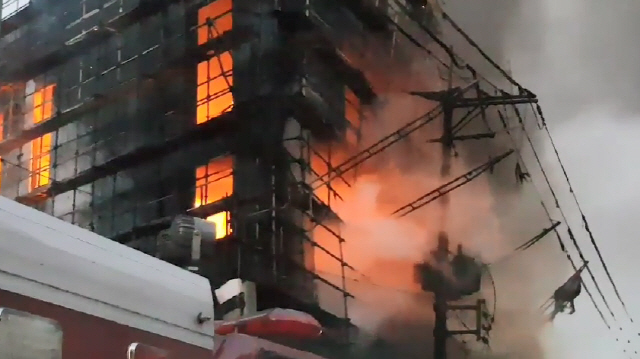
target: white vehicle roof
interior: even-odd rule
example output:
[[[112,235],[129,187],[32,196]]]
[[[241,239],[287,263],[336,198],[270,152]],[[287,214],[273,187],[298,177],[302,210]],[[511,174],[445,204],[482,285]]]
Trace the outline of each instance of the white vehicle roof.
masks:
[[[205,278],[61,220],[0,196],[0,288],[86,313],[129,326],[207,348],[213,348],[214,323],[212,319],[200,326],[196,320],[198,313],[213,319],[213,300],[210,284]]]

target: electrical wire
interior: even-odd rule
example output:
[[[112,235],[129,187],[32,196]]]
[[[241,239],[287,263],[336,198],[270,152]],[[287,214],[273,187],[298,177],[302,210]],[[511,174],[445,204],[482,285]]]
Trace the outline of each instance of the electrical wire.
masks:
[[[606,263],[599,247],[590,228],[589,224],[575,193],[565,167],[546,123],[546,121],[542,120],[545,132],[550,142],[556,158],[559,164],[565,179],[569,187],[569,190],[580,214],[585,229],[600,261],[611,284],[617,297],[623,308],[628,319],[633,323],[633,319],[630,315],[626,305],[622,297]],[[538,111],[541,115],[543,111],[538,106]]]
[[[391,20],[397,29],[415,45],[437,60],[443,67],[450,69],[450,66],[445,62],[440,59],[431,51],[424,46],[418,41],[405,31],[398,24]],[[585,290],[588,294],[594,306],[598,312],[603,322],[608,329],[610,326],[596,302],[591,292],[585,286]],[[565,253],[574,270],[576,270],[577,266],[567,251],[562,239],[556,229],[555,232],[561,247]],[[592,279],[611,315],[615,318],[612,311],[593,274],[589,271],[590,275]],[[485,78],[480,76],[481,79],[499,92],[504,93],[506,92]],[[553,223],[550,214],[543,201],[541,201],[552,224]],[[557,207],[559,207],[559,203],[554,193],[554,196]],[[466,65],[469,69],[473,69],[470,65]],[[578,241],[572,241],[575,246]],[[582,252],[578,245],[578,252]],[[519,89],[523,86],[517,85]],[[550,181],[549,186],[551,187]]]
[[[446,18],[450,23],[472,46],[512,84],[516,86],[521,92],[531,93],[520,85],[482,50],[454,21],[445,14]],[[445,68],[449,68],[448,64],[441,60],[432,52],[421,44],[414,38],[405,31],[396,23],[390,19],[391,21],[401,33],[407,37],[412,43],[426,52],[432,57],[438,60]],[[567,250],[557,229],[554,230],[562,251],[566,254],[568,260],[574,269],[575,271],[577,267],[571,256]],[[592,294],[585,285],[584,287],[592,303],[598,312],[604,324],[610,329],[608,322],[596,302]],[[606,299],[599,287],[598,283],[589,268],[589,273],[593,282],[597,289],[614,320],[616,320]],[[578,244],[573,234],[569,229],[568,234],[570,235],[572,242],[578,251],[583,261],[585,261]],[[626,312],[626,307],[621,298],[606,267],[605,268],[618,297]],[[450,55],[452,64],[456,64],[456,59],[450,48],[443,46],[443,49]],[[550,223],[554,223],[551,217],[550,213],[543,200],[540,201],[549,219]],[[482,77],[485,82],[492,86],[498,92],[504,93],[506,92],[489,81]],[[586,218],[583,214],[583,220],[585,227],[589,233],[593,244],[595,245],[592,235],[586,222]],[[556,203],[556,207],[562,212],[557,198],[554,193],[554,199]],[[604,266],[606,265],[599,252],[599,256]],[[428,35],[434,38],[434,34],[427,32]],[[538,104],[538,110],[542,118],[540,107]],[[469,70],[473,71],[471,66],[466,66]],[[544,170],[539,162],[542,172],[544,172]],[[413,19],[415,23],[420,23],[414,19]],[[544,124],[544,117],[542,120],[542,124]],[[629,318],[633,323],[633,320],[630,316]],[[553,193],[553,190],[550,185],[550,189]],[[540,127],[541,123],[538,123],[538,127]],[[521,158],[520,154],[517,155]],[[538,191],[539,195],[542,194]],[[575,196],[575,193],[571,193]],[[435,42],[440,44],[438,41]],[[516,110],[518,109],[514,106]],[[512,138],[510,133],[510,138]],[[562,213],[564,218],[564,213]]]
[[[541,108],[538,104],[536,109],[542,118],[541,122],[548,136],[569,187],[572,195],[580,212],[585,229],[588,232],[591,242],[594,247],[617,297],[621,303],[629,319],[633,324],[633,319],[631,317],[615,283],[592,233],[587,220],[581,208],[559,155],[557,149],[544,120]],[[443,11],[442,16],[471,46],[479,52],[481,56],[495,68],[498,72],[521,92],[532,93],[525,89],[517,82],[489,56],[480,47],[469,35],[464,32],[450,16]],[[589,273],[607,308],[614,319],[615,317],[607,301],[595,279],[591,270],[587,268]],[[537,160],[548,184],[556,203],[557,208],[560,209],[559,202],[543,169],[537,154],[535,154]],[[584,257],[570,228],[568,233],[578,252],[584,263]],[[531,146],[535,153],[531,140],[523,124],[523,129]],[[431,31],[426,32],[431,38],[435,37]],[[436,41],[436,43],[442,46],[441,42]],[[455,55],[452,55],[452,63]],[[569,225],[565,218],[568,228]],[[565,216],[561,211],[563,218]],[[446,51],[451,49],[445,48]],[[517,107],[513,106],[516,111]]]
[[[411,40],[410,41],[433,57],[437,59],[440,64],[446,68],[449,68],[449,65],[440,59],[432,52],[422,45],[405,31],[400,32]],[[587,292],[589,297],[606,327],[610,329],[610,326],[604,315],[598,305],[589,289],[585,287],[585,292]],[[566,251],[566,247],[562,241],[562,238],[559,233],[555,230],[556,235],[561,248],[566,255],[574,270],[578,269],[570,254]],[[610,313],[616,320],[606,298],[599,287],[598,283],[592,273],[590,272],[592,279]],[[497,91],[503,93],[504,91],[489,81],[484,78],[481,78]],[[543,201],[541,201],[552,224],[553,223],[550,214]],[[401,28],[398,24],[394,23],[399,30]],[[556,198],[557,207],[559,207],[559,203]],[[572,241],[575,246],[578,241]]]
[[[567,249],[563,241],[562,237],[558,231],[557,227],[556,225],[553,229],[559,244],[561,250],[565,255],[568,261],[575,272],[577,270],[577,266]],[[607,328],[611,330],[611,327],[588,287],[583,282],[583,286],[591,302],[598,313],[602,321]],[[532,185],[537,194],[540,199],[540,203],[552,227],[557,221],[553,220],[552,216],[543,199],[542,193],[539,189],[535,182],[531,182]],[[513,148],[518,148],[518,142],[511,131],[506,131]],[[525,167],[525,171],[528,171],[520,150],[516,150],[516,155],[520,163]],[[500,111],[498,111],[499,118],[504,119]],[[503,124],[505,127],[509,125],[503,119]],[[507,258],[502,258],[501,261]],[[525,135],[523,132],[523,138]]]
[[[583,281],[583,287],[594,307],[598,313],[605,326],[610,330],[611,328],[602,311],[599,307],[593,295]],[[568,251],[567,251],[559,232],[555,228],[554,230],[562,251],[564,252],[574,271],[577,271],[577,266]],[[541,204],[551,224],[554,222],[548,209],[547,205],[541,200]],[[511,132],[507,132],[512,143],[515,147],[515,140],[514,136]],[[542,196],[540,191],[534,183],[532,183],[533,187],[540,197]],[[519,152],[516,153],[522,163],[524,164],[524,160]],[[617,338],[616,341],[620,341]]]
[[[553,219],[543,199],[542,193],[539,189],[535,182],[531,182],[534,189],[540,198],[540,203],[548,219],[551,224],[561,250],[565,255],[567,259],[574,271],[577,271],[577,266],[567,249],[560,234],[557,229],[557,226],[553,226],[558,222]],[[609,329],[612,329],[596,301],[593,295],[586,284],[583,281],[583,286],[592,304],[598,313],[605,326]],[[518,148],[518,140],[513,136],[515,136],[511,131],[507,130],[508,136],[514,148]],[[519,161],[528,173],[525,161],[519,149],[516,153]],[[504,127],[509,126],[499,110],[498,114],[502,121]],[[500,262],[511,257],[511,254],[494,262],[492,265]]]
[[[443,11],[442,14],[443,19],[450,23],[453,28],[475,49],[476,49],[481,56],[490,64],[506,79],[513,85],[518,88],[521,93],[524,92],[529,93],[531,92],[523,87],[517,82],[483,50],[470,36],[459,27],[447,13]]]
[[[541,192],[536,185],[532,182],[533,187],[541,199],[540,203],[548,219],[552,226],[552,229],[556,235],[561,250],[566,256],[574,271],[577,270],[577,266],[568,251],[557,229],[557,225],[559,222],[553,220],[549,211],[546,205],[542,199],[543,197]],[[588,287],[584,284],[585,291],[606,327],[610,329],[611,328],[609,324]],[[510,140],[514,148],[518,148],[516,140],[510,130],[506,130]],[[525,171],[527,170],[524,159],[519,149],[517,152],[518,159],[525,167]],[[504,127],[508,127],[508,123],[504,119],[500,111],[498,111],[498,115],[502,120]],[[499,262],[510,257],[510,255],[499,260]],[[593,279],[595,283],[595,278],[593,278]]]
[[[532,139],[527,130],[522,116],[516,106],[513,106],[515,113],[524,135],[528,143],[536,162],[541,173],[553,198],[555,204],[568,230],[568,235],[578,254],[583,263],[588,261],[587,260],[574,235],[568,220],[563,210],[560,205],[559,200],[552,185],[549,177],[538,154]],[[587,271],[593,282],[609,313],[616,322],[616,317],[611,308],[608,301],[596,279],[590,267],[587,267]]]
[[[476,50],[480,51],[482,56],[486,59],[506,78],[521,91],[530,92],[517,83],[513,78],[496,64],[481,48],[451,20],[451,23]],[[453,71],[447,63],[438,58],[435,54],[407,32],[397,23],[387,15],[388,20],[397,28],[397,30],[416,46],[424,51],[431,57],[437,60],[444,67]],[[553,194],[556,206],[562,213],[559,202],[537,155],[527,132],[527,138],[534,151],[538,163]],[[554,229],[561,248],[574,269],[574,271],[577,267],[567,250],[557,229]],[[605,305],[614,319],[615,317],[593,274],[589,268],[589,273],[593,282],[605,303]],[[590,291],[585,286],[585,290],[588,294],[594,306],[598,312],[605,325],[610,328],[608,323]],[[480,75],[481,79],[497,91],[504,94],[506,92],[484,77]],[[584,257],[580,248],[571,231],[569,233],[573,243],[584,262]],[[450,48],[443,46],[443,49],[450,55],[452,64],[457,64],[455,55]],[[552,225],[554,222],[551,218],[550,213],[544,202],[540,201]],[[465,67],[471,71],[475,71],[468,63]],[[436,37],[433,33],[427,32],[431,37]],[[562,212],[565,223],[567,219]],[[415,23],[420,23],[412,19]],[[517,106],[512,107],[517,110]],[[447,16],[449,20],[453,19]],[[521,158],[520,154],[517,155]]]

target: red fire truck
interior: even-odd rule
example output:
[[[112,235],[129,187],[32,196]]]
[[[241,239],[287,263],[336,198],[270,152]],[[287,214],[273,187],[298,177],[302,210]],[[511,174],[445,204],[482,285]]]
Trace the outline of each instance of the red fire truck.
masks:
[[[194,359],[206,358],[227,359],[254,358],[297,358],[322,359],[317,356],[270,342],[257,336],[276,334],[310,338],[321,335],[320,325],[307,315],[286,310],[274,310],[233,322],[214,322],[212,291],[208,279],[8,199],[0,197],[0,358],[25,359]]]

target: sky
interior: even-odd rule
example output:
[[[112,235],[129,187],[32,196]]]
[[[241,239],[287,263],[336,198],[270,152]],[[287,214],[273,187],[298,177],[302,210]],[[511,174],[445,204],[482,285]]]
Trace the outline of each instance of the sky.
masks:
[[[508,64],[519,82],[538,95],[550,129],[575,191],[604,257],[632,316],[640,322],[640,292],[636,291],[637,282],[636,275],[640,270],[640,244],[637,240],[637,219],[640,212],[640,187],[638,181],[640,159],[636,154],[640,147],[637,142],[640,131],[640,102],[637,97],[640,86],[640,48],[635,40],[640,31],[640,2],[627,0],[530,0],[524,1],[476,0],[463,11],[458,10],[458,22],[484,47]],[[617,323],[608,316],[613,330],[607,330],[585,294],[577,300],[578,311],[575,315],[561,317],[541,335],[548,358],[578,359],[583,358],[640,358],[640,339],[638,326],[629,323],[579,221],[573,221],[573,227],[578,234],[578,240],[617,318]],[[561,196],[561,202],[571,220],[578,215],[548,142],[541,140],[545,162],[552,171],[553,182]],[[446,1],[459,4],[460,0]]]

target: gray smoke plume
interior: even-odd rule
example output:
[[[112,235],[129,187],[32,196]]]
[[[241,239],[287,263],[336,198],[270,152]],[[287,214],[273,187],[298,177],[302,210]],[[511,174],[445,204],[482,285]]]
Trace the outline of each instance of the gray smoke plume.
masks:
[[[343,233],[347,240],[345,251],[346,259],[368,277],[348,286],[358,299],[350,307],[350,314],[356,323],[404,346],[409,354],[430,355],[432,319],[429,295],[422,293],[413,281],[413,264],[423,259],[426,252],[434,246],[437,232],[444,229],[448,232],[454,245],[459,242],[487,263],[497,262],[491,268],[495,278],[495,293],[490,281],[486,282],[481,296],[487,298],[496,319],[491,337],[492,354],[479,354],[475,350],[472,357],[541,359],[546,355],[539,338],[545,329],[545,321],[538,307],[570,273],[554,239],[548,238],[523,254],[514,254],[513,249],[540,232],[548,223],[540,203],[540,195],[532,185],[516,185],[513,158],[499,165],[492,175],[480,178],[455,191],[450,197],[448,213],[444,214],[438,203],[433,203],[408,217],[399,219],[388,213],[445,182],[438,172],[442,161],[440,146],[425,142],[440,135],[439,123],[422,130],[369,161],[364,167],[360,178],[342,203],[334,206],[346,222]],[[447,86],[436,71],[425,69],[424,53],[416,50],[409,66],[390,67],[398,81],[387,85],[383,98],[374,109],[375,119],[365,129],[362,146],[366,147],[431,108],[434,104],[402,94],[412,90],[439,90]],[[511,20],[507,14],[518,14],[521,9],[515,2],[506,7],[490,8],[486,2],[478,1],[471,24],[466,23],[472,10],[464,6],[450,10],[451,17],[463,19],[459,22],[497,62],[504,64],[511,55],[506,48]],[[478,165],[507,148],[522,145],[509,140],[503,133],[494,141],[463,142],[457,146],[458,157],[452,160],[454,177]],[[493,77],[491,70],[461,39],[445,29],[445,35],[457,52],[489,78]],[[463,358],[468,354],[452,341],[450,357]],[[463,315],[462,319],[469,325],[471,318]],[[532,154],[522,150],[523,156],[530,158]],[[472,349],[481,349],[479,345],[468,345]],[[469,130],[479,130],[481,126],[475,125]],[[455,318],[449,324],[456,327]]]
[[[636,94],[640,84],[640,72],[637,65],[640,49],[635,44],[636,35],[640,30],[640,3],[626,1],[606,2],[591,0],[582,1],[576,0],[559,1],[547,0],[517,1],[483,0],[473,1],[447,0],[448,11],[482,47],[493,50],[493,56],[509,64],[515,77],[539,96],[549,126],[581,204],[615,280],[633,316],[639,312],[633,290],[635,279],[631,272],[635,262],[635,224],[629,213],[637,213],[637,186],[632,183],[636,177],[635,169],[636,137],[640,107]],[[592,268],[618,318],[618,324],[608,317],[616,331],[608,332],[587,297],[583,295],[577,301],[580,314],[559,320],[542,333],[546,357],[575,359],[589,357],[624,358],[638,350],[637,329],[629,325],[601,268],[579,222],[579,216],[570,196],[547,140],[538,139],[538,144],[546,149],[543,159],[558,190],[561,200],[586,256],[592,260]],[[538,257],[549,267],[542,272],[546,280],[559,279],[566,268],[565,261],[550,261],[544,257]],[[600,299],[599,306],[607,313]]]
[[[358,282],[350,282],[349,289],[356,297],[349,309],[354,322],[403,347],[407,355],[430,357],[432,349],[431,333],[433,318],[430,295],[422,292],[414,280],[413,267],[434,247],[437,233],[443,230],[448,232],[453,246],[461,242],[470,252],[488,263],[500,260],[492,270],[495,276],[497,297],[488,278],[481,293],[489,302],[491,312],[496,315],[492,344],[495,354],[467,354],[455,340],[451,340],[450,358],[478,357],[491,358],[504,357],[539,358],[543,355],[537,336],[542,323],[537,307],[552,290],[551,286],[537,290],[541,286],[533,280],[546,268],[544,264],[512,256],[513,249],[535,235],[546,225],[541,208],[522,204],[521,197],[526,196],[517,185],[513,174],[514,158],[497,166],[493,175],[486,175],[456,190],[450,195],[448,213],[436,201],[404,218],[391,215],[392,211],[441,185],[449,179],[440,177],[440,168],[443,160],[440,145],[426,142],[441,135],[441,121],[435,122],[368,161],[363,167],[358,179],[350,190],[340,192],[345,201],[333,205],[344,221],[345,255],[347,261],[365,275],[350,273]],[[405,68],[413,76],[396,75],[404,80],[401,86],[386,94],[375,108],[375,117],[364,129],[362,146],[366,147],[432,108],[435,104],[402,93],[411,90],[443,90],[441,81],[428,69],[423,73],[423,61],[416,61],[416,65]],[[508,141],[503,137],[495,141],[463,142],[457,146],[458,156],[452,159],[452,177],[460,175],[508,147]],[[462,314],[461,319],[468,325],[474,325],[472,316]],[[337,272],[322,266],[322,260],[317,260],[316,269]],[[452,327],[461,326],[456,317],[449,322]],[[318,232],[315,239],[327,246]],[[474,343],[468,348],[479,349],[483,347]],[[540,246],[531,250],[540,251],[546,247]],[[415,58],[420,60],[425,56],[416,54]]]

